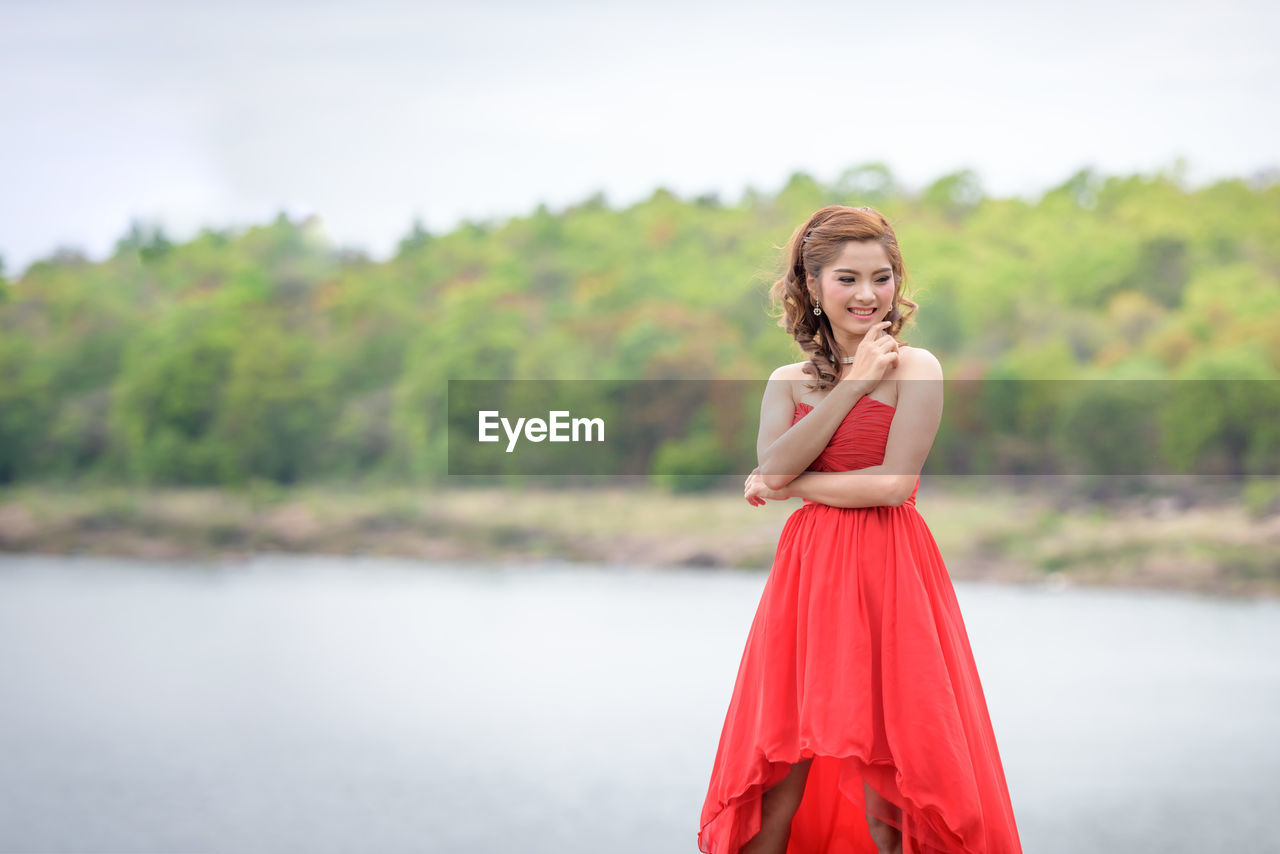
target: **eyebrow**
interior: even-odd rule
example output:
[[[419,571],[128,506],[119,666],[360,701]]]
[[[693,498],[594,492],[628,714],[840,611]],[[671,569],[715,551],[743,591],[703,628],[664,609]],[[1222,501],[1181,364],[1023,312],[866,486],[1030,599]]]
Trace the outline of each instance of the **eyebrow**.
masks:
[[[848,268],[838,268],[833,271],[839,273],[844,272],[857,274],[859,272]],[[886,266],[873,271],[872,275],[882,272],[891,272],[893,268]]]

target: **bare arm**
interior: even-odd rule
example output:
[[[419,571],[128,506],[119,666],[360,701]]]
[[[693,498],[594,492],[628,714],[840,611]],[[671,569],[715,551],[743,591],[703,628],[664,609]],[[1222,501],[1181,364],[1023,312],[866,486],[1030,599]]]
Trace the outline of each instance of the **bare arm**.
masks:
[[[886,472],[884,466],[875,466],[848,472],[807,472],[796,478],[783,490],[788,496],[807,499],[835,507],[850,508],[892,506],[901,504],[906,498],[896,499],[899,479],[896,475]]]
[[[804,376],[793,366],[785,366],[773,372],[763,396],[757,447],[759,470],[769,488],[778,489],[790,483],[807,468],[822,451],[851,408],[865,392],[863,383],[851,380],[838,382],[828,395],[803,418],[793,425],[796,405],[793,389],[798,383],[797,375]]]
[[[940,426],[943,403],[942,368],[936,357],[926,350],[911,347],[909,359],[904,357],[897,404],[882,465],[845,472],[807,472],[792,480],[785,490],[789,496],[805,498],[835,507],[900,506],[911,494]]]
[[[874,330],[863,337],[854,355],[855,360],[847,378],[836,382],[829,393],[801,420],[792,425],[797,399],[793,392],[794,386],[805,377],[799,366],[786,366],[775,371],[771,377],[762,401],[761,420],[757,446],[760,476],[768,489],[782,489],[800,475],[822,451],[857,400],[878,384],[889,366],[898,363],[898,342],[885,332],[889,321],[881,321]]]

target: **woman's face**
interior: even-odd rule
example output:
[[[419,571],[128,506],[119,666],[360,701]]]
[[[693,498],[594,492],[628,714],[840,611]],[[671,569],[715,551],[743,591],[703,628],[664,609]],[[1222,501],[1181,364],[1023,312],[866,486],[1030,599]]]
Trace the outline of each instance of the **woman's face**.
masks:
[[[820,276],[818,302],[834,328],[843,329],[853,335],[862,335],[887,316],[893,302],[895,282],[889,259],[882,244],[875,241],[847,241],[836,259],[823,270]]]

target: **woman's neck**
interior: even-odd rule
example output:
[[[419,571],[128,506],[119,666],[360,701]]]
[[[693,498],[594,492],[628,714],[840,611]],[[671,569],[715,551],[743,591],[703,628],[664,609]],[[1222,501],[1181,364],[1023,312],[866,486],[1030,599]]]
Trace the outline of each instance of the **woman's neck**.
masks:
[[[834,338],[844,358],[852,357],[863,339],[864,335],[849,336],[838,330],[834,330]]]

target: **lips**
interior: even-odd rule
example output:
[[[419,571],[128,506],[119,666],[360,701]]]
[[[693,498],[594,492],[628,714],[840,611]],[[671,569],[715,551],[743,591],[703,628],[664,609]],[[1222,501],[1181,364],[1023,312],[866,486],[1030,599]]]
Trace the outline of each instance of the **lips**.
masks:
[[[847,310],[851,314],[858,317],[869,317],[875,314],[875,308],[869,308],[864,311],[850,306]]]

